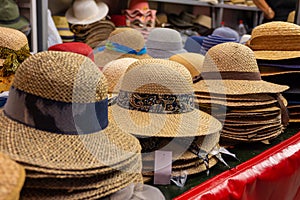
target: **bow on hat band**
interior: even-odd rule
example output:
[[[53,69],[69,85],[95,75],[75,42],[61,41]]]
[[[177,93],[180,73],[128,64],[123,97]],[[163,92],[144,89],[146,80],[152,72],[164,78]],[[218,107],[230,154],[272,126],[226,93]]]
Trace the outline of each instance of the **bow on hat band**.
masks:
[[[34,128],[40,130],[55,133],[72,135],[94,133],[105,129],[108,125],[108,112],[107,99],[92,103],[71,103],[63,102],[47,99],[24,92],[12,86],[9,92],[9,97],[5,105],[4,110],[5,115],[12,120]]]
[[[27,44],[19,50],[14,50],[4,47],[0,47],[0,58],[5,60],[2,67],[1,67],[3,70],[3,74],[4,76],[8,76],[15,73],[15,72],[20,64],[27,58],[31,56],[29,49],[28,44]]]
[[[192,94],[183,94],[179,95],[167,94],[145,94],[129,92],[120,90],[117,100],[117,104],[121,107],[131,110],[161,114],[176,114],[189,112],[194,110],[194,99]]]
[[[111,50],[114,51],[121,53],[127,54],[142,55],[146,54],[147,50],[146,52],[146,47],[144,47],[139,51],[137,51],[129,47],[116,43],[109,41],[107,43],[106,41],[105,49]]]

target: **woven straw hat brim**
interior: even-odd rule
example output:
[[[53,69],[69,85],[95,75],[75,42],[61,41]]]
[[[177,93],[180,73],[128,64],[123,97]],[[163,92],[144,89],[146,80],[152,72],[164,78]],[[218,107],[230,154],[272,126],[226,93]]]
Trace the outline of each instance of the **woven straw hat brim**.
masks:
[[[130,54],[126,54],[113,51],[105,49],[101,52],[95,53],[95,62],[99,67],[103,67],[111,61],[121,58],[125,58],[127,57],[131,58],[142,59],[150,58],[152,57],[147,54],[139,55]]]
[[[283,74],[300,73],[300,70],[294,69],[287,69],[280,67],[275,67],[259,65],[259,67],[260,73],[262,77],[265,76],[279,75]]]
[[[275,124],[271,124],[267,126],[260,127],[256,129],[254,128],[250,130],[243,129],[233,129],[226,127],[223,128],[222,133],[222,134],[227,132],[228,133],[232,134],[230,135],[235,135],[239,137],[247,136],[253,134],[266,133],[270,130],[281,128],[281,124],[279,123]]]
[[[29,188],[52,189],[63,190],[78,190],[104,188],[110,185],[113,185],[122,180],[127,180],[128,182],[132,179],[133,179],[141,173],[141,164],[137,162],[133,168],[131,169],[132,173],[127,172],[125,171],[121,171],[115,172],[105,175],[96,175],[92,177],[84,178],[80,177],[74,178],[65,178],[61,179],[57,178],[30,178],[26,177],[26,181],[24,185],[24,187]]]
[[[280,60],[294,58],[299,58],[300,56],[300,51],[265,51],[261,50],[259,51],[254,51],[254,54],[256,59],[269,60]]]
[[[195,91],[222,94],[228,94],[232,95],[247,94],[268,93],[279,93],[289,89],[289,86],[275,84],[261,80],[262,81],[237,80],[204,80],[192,85],[193,86]]]
[[[140,174],[129,180],[126,178],[114,184],[108,186],[104,188],[100,188],[88,190],[70,191],[62,190],[58,190],[36,189],[23,189],[21,195],[24,200],[28,199],[33,200],[45,199],[46,200],[72,200],[74,199],[79,200],[90,199],[88,200],[100,199],[103,197],[107,196],[116,192],[124,188],[130,184],[133,183],[142,183],[142,178]]]
[[[25,167],[26,171],[26,176],[30,178],[74,178],[74,177],[78,178],[83,177],[81,178],[89,177],[97,175],[102,175],[110,173],[112,173],[117,170],[131,170],[135,164],[141,162],[140,160],[141,155],[140,154],[136,154],[136,156],[134,156],[126,160],[125,162],[119,163],[111,168],[109,168],[105,167],[96,169],[88,170],[79,170],[81,171],[76,170],[70,171],[66,170],[56,169],[43,168],[22,163],[21,164]]]
[[[0,43],[2,47],[5,47],[14,50],[19,50],[27,44],[28,44],[28,41],[26,35],[20,31],[13,28],[8,28],[0,26]]]
[[[210,115],[206,113],[196,109],[190,112],[178,114],[162,114],[150,113],[132,110],[125,109],[121,107],[116,104],[109,107],[109,118],[115,121],[119,128],[125,131],[133,134],[139,136],[167,137],[189,137],[207,135],[221,131],[222,126],[220,122],[216,119]]]
[[[80,170],[104,167],[118,163],[130,158],[140,151],[141,148],[138,140],[132,136],[121,131],[111,122],[106,129],[96,133],[81,135],[70,135],[56,134],[38,130],[24,125],[11,120],[4,115],[3,111],[0,111],[0,129],[2,134],[0,136],[0,151],[1,151],[7,154],[13,159],[17,161],[39,166],[49,168],[73,170]]]
[[[209,93],[195,92],[195,96],[199,97],[215,99],[231,101],[250,101],[250,102],[254,101],[258,101],[260,102],[265,101],[269,101],[274,99],[274,97],[268,94],[259,94],[241,95],[233,95],[217,94]]]
[[[13,200],[14,198],[18,197],[23,186],[25,179],[25,169],[20,165],[14,161],[10,159],[7,155],[0,153],[0,173],[1,171],[0,178],[0,195],[1,199]]]

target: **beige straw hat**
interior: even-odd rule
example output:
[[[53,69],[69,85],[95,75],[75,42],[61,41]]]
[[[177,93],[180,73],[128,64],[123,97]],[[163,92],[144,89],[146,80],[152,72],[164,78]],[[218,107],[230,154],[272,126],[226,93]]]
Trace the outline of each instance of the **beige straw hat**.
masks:
[[[246,43],[254,52],[256,59],[273,60],[279,60],[284,59],[295,58],[300,57],[300,26],[289,22],[276,21],[272,22],[268,22],[255,27],[252,31],[251,35],[251,39]]]
[[[19,199],[20,192],[23,186],[25,179],[25,169],[14,161],[10,159],[6,154],[0,153],[0,199],[11,200],[15,200]]]
[[[186,53],[184,53],[176,54],[170,57],[169,60],[175,61],[185,66],[189,71],[190,72],[193,79],[193,82],[195,82],[200,78],[201,68],[203,64],[204,60],[204,56],[200,54],[196,53],[188,52]]]
[[[102,67],[106,65],[109,61],[115,60],[119,58],[129,57],[138,59],[149,58],[150,58],[145,47],[145,41],[143,35],[138,31],[132,28],[118,28],[111,32],[111,33],[106,42],[104,50],[97,52],[95,52],[95,63],[99,66],[97,67]]]
[[[280,85],[264,81],[261,78],[259,70],[253,51],[248,47],[239,43],[230,42],[224,43],[215,46],[210,49],[205,56],[203,67],[201,69],[201,75],[202,79],[198,83],[194,84],[195,91],[201,92],[222,94],[235,95],[249,94],[266,93],[279,93],[288,89],[289,87],[284,85]]]
[[[128,159],[141,151],[140,145],[137,139],[130,135],[123,132],[114,124],[107,119],[107,85],[105,77],[88,57],[79,54],[68,52],[46,51],[35,54],[23,62],[18,69],[12,86],[9,93],[9,97],[3,111],[0,112],[0,150],[16,161],[42,167],[60,170],[84,170],[105,167],[109,168],[113,165]]]
[[[108,86],[108,93],[118,93],[120,88],[121,82],[126,71],[129,65],[138,60],[139,59],[131,58],[119,58],[121,59],[114,60],[108,63],[103,67],[102,71],[105,76],[107,80]]]
[[[194,107],[193,96],[192,79],[190,73],[185,67],[178,63],[173,61],[161,59],[143,59],[135,62],[129,66],[123,78],[119,94],[117,98],[117,103],[109,107],[109,113],[121,129],[134,134],[142,136],[165,137],[191,137],[195,136],[206,135],[220,131],[222,126],[220,122],[213,117],[199,110]]]

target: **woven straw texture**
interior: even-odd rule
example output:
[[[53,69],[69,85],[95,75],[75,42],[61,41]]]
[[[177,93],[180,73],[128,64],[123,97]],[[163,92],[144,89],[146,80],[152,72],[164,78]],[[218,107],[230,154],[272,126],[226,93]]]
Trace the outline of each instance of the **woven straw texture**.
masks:
[[[183,53],[174,55],[169,58],[169,60],[175,61],[185,66],[189,71],[192,77],[194,77],[199,76],[201,72],[201,68],[203,64],[204,60],[204,56],[200,54],[196,53],[192,53],[188,52],[189,53]]]
[[[121,45],[126,46],[133,49],[138,52],[139,51],[145,46],[145,41],[143,35],[138,31],[134,29],[130,28],[118,28],[111,32],[111,33],[107,40],[111,42],[117,43]],[[97,66],[102,67],[106,65],[109,62],[116,59],[121,58],[128,57],[140,59],[146,58],[150,58],[150,56],[146,54],[141,55],[127,54],[122,53],[106,49],[102,51],[97,53],[95,53],[95,62]]]
[[[106,78],[108,83],[108,93],[118,93],[120,88],[121,83],[125,72],[130,64],[138,60],[134,58],[121,58],[110,62],[106,64],[102,70],[102,71]]]
[[[210,49],[205,56],[203,67],[201,69],[201,73],[210,72],[214,72],[217,74],[220,72],[231,72],[232,74],[242,72],[259,73],[259,69],[257,65],[255,57],[253,52],[250,48],[238,43],[229,42],[221,44],[215,46]],[[236,77],[232,77],[231,79],[222,80],[220,74],[220,80],[205,80],[205,78],[194,85],[195,91],[202,92],[222,94],[238,95],[245,94],[268,93],[277,93],[282,92],[288,89],[290,87],[271,83],[261,80],[236,80]],[[236,75],[238,78],[238,74]]]
[[[93,133],[80,135],[68,135],[51,133],[32,128],[12,120],[5,116],[2,110],[0,116],[0,129],[2,134],[0,136],[0,151],[4,152],[17,161],[47,168],[51,168],[64,170],[78,170],[98,168],[116,164],[125,160],[140,152],[141,148],[137,139],[130,135],[118,129],[113,123],[109,123],[108,127],[101,131]],[[64,102],[77,102],[88,103],[98,101],[107,98],[107,86],[105,77],[98,69],[96,65],[88,58],[82,55],[68,52],[50,52],[45,51],[34,55],[23,62],[20,66],[16,74],[13,85],[18,89],[47,99]]]
[[[19,194],[23,186],[25,178],[25,171],[23,167],[12,160],[6,155],[1,153],[0,154],[0,199],[9,200],[13,200],[18,199]]]
[[[177,114],[173,114],[151,113],[126,109],[116,104],[110,107],[109,112],[110,118],[114,120],[121,129],[136,135],[162,137],[184,137],[206,135],[218,132],[221,128],[221,124],[213,117],[201,111],[194,109],[188,112]],[[187,69],[179,63],[172,61],[160,59],[144,59],[135,62],[129,66],[123,78],[120,90],[137,93],[146,94],[162,94],[177,95],[186,94],[191,95],[193,92],[191,75]]]
[[[26,35],[20,31],[15,29],[3,27],[0,27],[0,45],[1,47],[5,47],[14,50],[18,50],[25,46],[28,42]]]

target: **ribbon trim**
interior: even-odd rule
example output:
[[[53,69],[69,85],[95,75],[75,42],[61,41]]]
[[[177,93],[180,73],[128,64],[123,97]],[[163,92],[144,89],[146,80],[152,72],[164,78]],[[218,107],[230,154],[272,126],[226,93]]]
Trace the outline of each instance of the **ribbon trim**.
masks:
[[[143,55],[147,53],[146,48],[147,47],[143,47],[140,51],[137,51],[129,47],[116,43],[109,41],[107,42],[106,43],[105,48],[109,50],[115,51],[120,53],[129,54],[139,55]]]
[[[0,20],[0,23],[3,24],[12,24],[18,22],[20,20],[20,16],[17,17],[17,18],[10,20]]]

